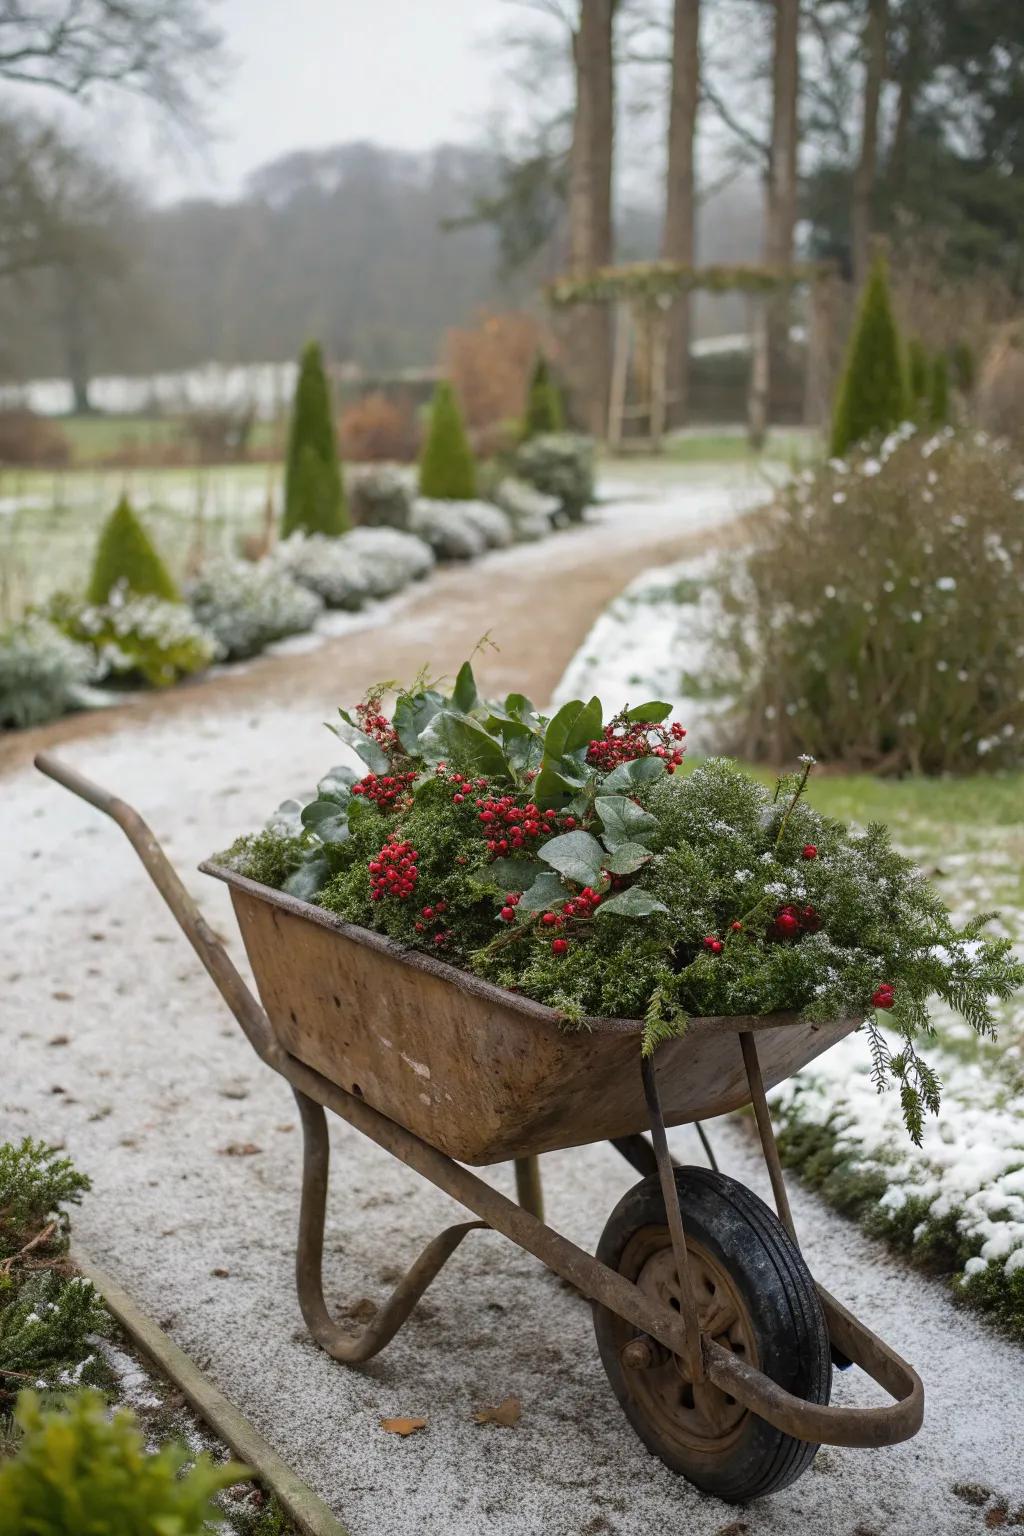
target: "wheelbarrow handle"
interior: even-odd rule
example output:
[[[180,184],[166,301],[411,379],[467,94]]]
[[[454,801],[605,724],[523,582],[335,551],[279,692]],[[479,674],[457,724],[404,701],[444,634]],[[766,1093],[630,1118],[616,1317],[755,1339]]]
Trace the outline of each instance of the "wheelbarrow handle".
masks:
[[[36,768],[111,818],[122,829],[258,1056],[279,1071],[284,1064],[285,1054],[275,1039],[267,1016],[230,959],[224,947],[184,885],[151,829],[133,807],[50,754],[42,751],[34,758]]]

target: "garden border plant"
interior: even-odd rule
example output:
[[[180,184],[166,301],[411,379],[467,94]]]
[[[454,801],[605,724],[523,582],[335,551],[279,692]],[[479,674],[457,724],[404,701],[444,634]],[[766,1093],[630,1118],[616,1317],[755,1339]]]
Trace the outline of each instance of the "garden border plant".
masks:
[[[863,1018],[878,1087],[897,1081],[907,1128],[919,1140],[925,1112],[938,1111],[940,1085],[916,1045],[930,1029],[927,1000],[936,993],[982,1034],[993,1027],[991,999],[1009,997],[1024,981],[1008,940],[983,937],[984,918],[960,928],[911,862],[895,852],[882,826],[856,834],[810,809],[805,794],[811,759],[769,791],[734,764],[719,758],[679,776],[685,732],[660,701],[624,708],[606,720],[600,700],[571,701],[546,720],[521,693],[499,703],[482,698],[468,662],[448,695],[424,677],[398,694],[391,720],[382,711],[383,686],[331,726],[362,762],[330,769],[310,803],[286,802],[262,834],[239,840],[223,859],[236,870],[549,1005],[571,1029],[597,1016],[644,1018],[643,1051],[684,1032],[688,1017],[797,1011],[808,1020]],[[887,1014],[899,1046],[892,1051],[874,1021],[877,1010]]]

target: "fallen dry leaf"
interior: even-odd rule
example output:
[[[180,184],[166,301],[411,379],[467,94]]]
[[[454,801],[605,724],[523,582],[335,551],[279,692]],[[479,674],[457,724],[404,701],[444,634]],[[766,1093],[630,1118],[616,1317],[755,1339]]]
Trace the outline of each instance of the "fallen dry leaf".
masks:
[[[516,1424],[521,1416],[521,1401],[517,1396],[509,1394],[497,1406],[486,1406],[473,1411],[473,1419],[478,1424],[493,1424],[505,1427],[510,1427]]]
[[[219,1266],[213,1268],[210,1273],[213,1277],[220,1278],[225,1278],[229,1277],[230,1271],[225,1267]]]
[[[67,991],[59,990],[52,993],[52,998],[57,1001],[66,1002],[73,1000],[73,994]]]
[[[404,1437],[412,1434],[427,1427],[426,1419],[418,1417],[396,1417],[388,1418],[382,1417],[379,1421],[381,1428],[387,1432],[397,1434]]]
[[[65,1034],[58,1034],[50,1039],[47,1043],[52,1047],[67,1046],[70,1042],[70,1037]]]
[[[237,1157],[259,1154],[262,1150],[260,1146],[252,1142],[232,1142],[220,1150],[221,1155]]]

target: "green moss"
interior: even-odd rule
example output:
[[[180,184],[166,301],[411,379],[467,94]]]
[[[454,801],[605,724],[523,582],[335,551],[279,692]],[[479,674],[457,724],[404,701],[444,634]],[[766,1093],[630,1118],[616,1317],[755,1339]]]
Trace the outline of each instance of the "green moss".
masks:
[[[288,877],[298,866],[305,851],[305,844],[301,838],[285,836],[274,830],[264,830],[258,833],[238,838],[227,850],[217,856],[217,860],[245,877],[272,888],[280,889]]]
[[[329,389],[319,345],[311,341],[303,351],[290,424],[285,476],[285,496],[282,537],[298,531],[336,536],[345,532],[349,527]]]
[[[854,445],[870,437],[887,433],[899,424],[906,414],[907,400],[898,334],[890,303],[886,263],[879,257],[873,265],[864,290],[850,343],[835,410],[831,441],[831,454],[840,458]]]
[[[181,602],[181,596],[169,572],[126,497],[122,497],[104,525],[96,549],[87,594],[89,603],[100,605],[107,601],[113,589],[122,584],[129,592],[139,595],[151,595],[170,602]]]
[[[476,496],[476,468],[463,423],[461,412],[453,388],[449,382],[441,380],[436,389],[431,406],[428,430],[420,461],[419,488],[422,496],[434,499],[470,500]]]

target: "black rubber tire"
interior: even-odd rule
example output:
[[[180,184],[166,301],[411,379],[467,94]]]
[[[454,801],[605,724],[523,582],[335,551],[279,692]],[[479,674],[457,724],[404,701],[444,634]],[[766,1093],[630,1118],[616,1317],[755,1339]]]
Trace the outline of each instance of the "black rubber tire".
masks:
[[[818,1405],[829,1402],[832,1369],[828,1331],[820,1302],[806,1262],[773,1211],[741,1183],[700,1166],[676,1169],[676,1182],[688,1244],[696,1254],[702,1249],[724,1271],[746,1316],[743,1323],[753,1343],[758,1368],[793,1395]],[[788,1435],[737,1405],[740,1418],[721,1443],[710,1441],[696,1450],[687,1430],[666,1432],[645,1396],[652,1386],[637,1380],[649,1373],[622,1366],[620,1349],[638,1331],[622,1318],[595,1303],[593,1321],[603,1365],[617,1399],[639,1437],[663,1462],[703,1491],[729,1502],[740,1503],[775,1492],[794,1482],[810,1465],[819,1447]],[[628,1276],[647,1246],[670,1246],[659,1180],[654,1174],[630,1189],[611,1213],[597,1248],[598,1259]]]

